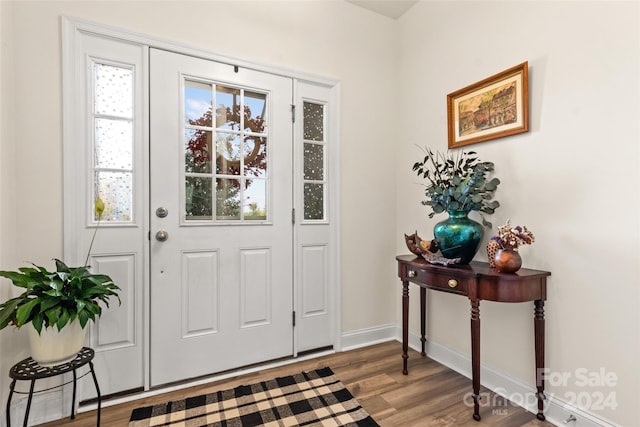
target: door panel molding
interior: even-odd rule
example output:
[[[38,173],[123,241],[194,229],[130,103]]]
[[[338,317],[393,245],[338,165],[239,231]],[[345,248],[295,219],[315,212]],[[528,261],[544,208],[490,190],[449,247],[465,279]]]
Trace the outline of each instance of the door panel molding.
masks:
[[[302,306],[301,309],[301,314],[304,318],[327,315],[330,310],[328,305],[329,301],[328,276],[328,261],[327,257],[328,247],[325,243],[320,245],[301,245],[301,251],[302,257],[300,266],[302,279],[300,285]]]
[[[120,253],[122,254],[93,256],[94,272],[107,275],[113,279],[126,294],[120,293],[122,304],[118,305],[114,300],[108,309],[103,310],[102,316],[93,329],[90,339],[92,348],[96,351],[101,351],[121,349],[138,345],[139,337],[136,333],[136,311],[142,305],[137,302],[136,287],[136,272],[137,258],[135,253]]]
[[[196,251],[181,251],[181,264],[182,276],[181,280],[182,296],[182,338],[188,338],[217,333],[219,329],[220,300],[219,295],[220,291],[219,268],[219,250],[207,251],[200,250]]]
[[[244,248],[239,251],[240,263],[240,328],[248,328],[258,326],[267,325],[272,322],[272,315],[271,311],[272,303],[271,297],[272,293],[271,248]]]

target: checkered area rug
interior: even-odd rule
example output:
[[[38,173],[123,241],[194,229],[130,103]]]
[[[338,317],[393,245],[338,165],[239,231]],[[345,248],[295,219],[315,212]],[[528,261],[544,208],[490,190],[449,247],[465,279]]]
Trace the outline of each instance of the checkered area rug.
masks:
[[[227,427],[243,427],[266,426],[270,427],[307,426],[317,426],[328,427],[337,426],[361,427],[378,426],[340,381],[335,376],[329,367],[316,370],[213,393],[133,410],[128,427],[170,426],[175,427],[216,426]]]

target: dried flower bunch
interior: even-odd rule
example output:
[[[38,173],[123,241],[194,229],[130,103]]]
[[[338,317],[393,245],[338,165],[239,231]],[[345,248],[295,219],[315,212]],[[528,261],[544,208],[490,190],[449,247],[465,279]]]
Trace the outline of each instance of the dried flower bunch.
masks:
[[[498,228],[498,235],[491,237],[491,240],[497,243],[500,249],[506,249],[517,250],[520,245],[531,244],[536,240],[532,232],[528,230],[526,226],[519,226],[511,227],[510,220],[507,220],[506,224]]]

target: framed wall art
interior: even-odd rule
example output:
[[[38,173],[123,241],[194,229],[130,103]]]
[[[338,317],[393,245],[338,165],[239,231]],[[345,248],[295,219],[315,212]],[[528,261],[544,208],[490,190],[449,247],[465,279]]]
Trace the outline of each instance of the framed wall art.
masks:
[[[528,61],[518,65],[447,95],[448,139],[448,145],[450,149],[520,133],[527,132],[529,127],[528,100]]]

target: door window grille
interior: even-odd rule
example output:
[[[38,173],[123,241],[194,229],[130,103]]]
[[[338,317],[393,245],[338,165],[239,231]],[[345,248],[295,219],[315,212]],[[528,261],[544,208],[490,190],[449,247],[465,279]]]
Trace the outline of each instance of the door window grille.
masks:
[[[268,220],[268,139],[267,94],[240,88],[189,79],[184,80],[184,129],[185,217],[186,221],[225,222],[251,222]]]

